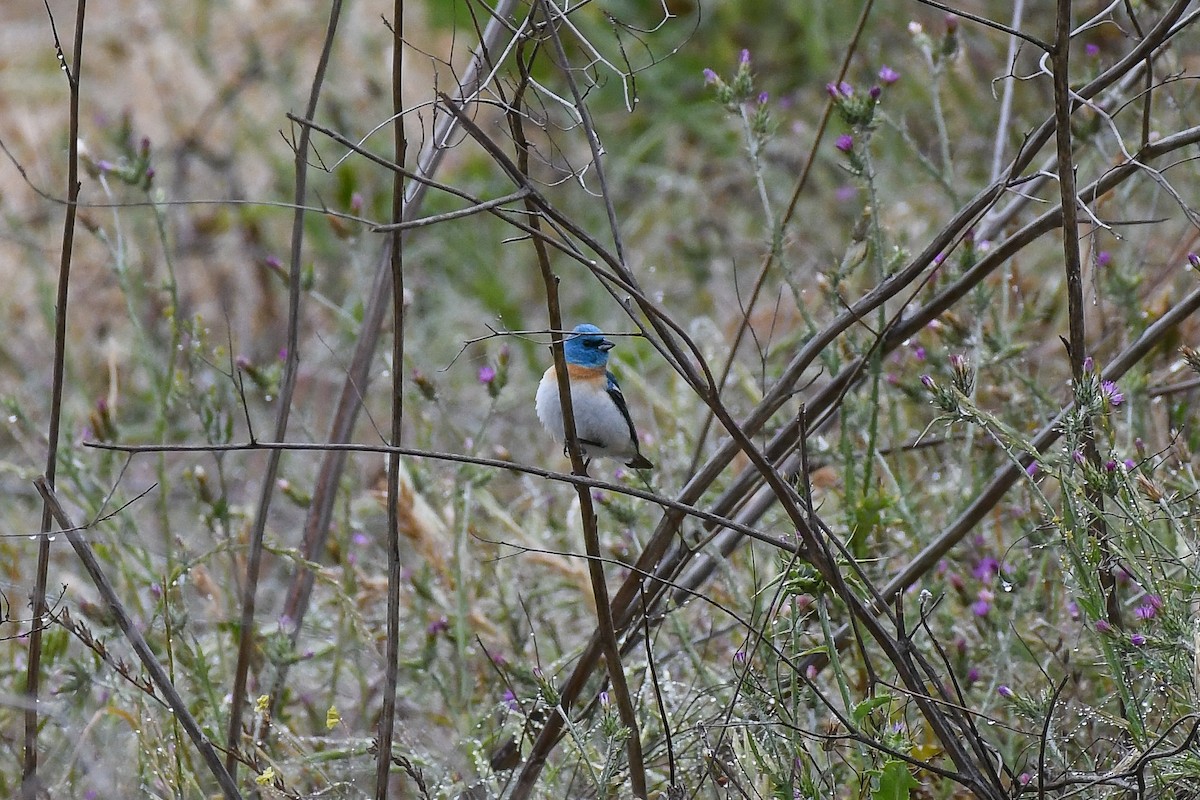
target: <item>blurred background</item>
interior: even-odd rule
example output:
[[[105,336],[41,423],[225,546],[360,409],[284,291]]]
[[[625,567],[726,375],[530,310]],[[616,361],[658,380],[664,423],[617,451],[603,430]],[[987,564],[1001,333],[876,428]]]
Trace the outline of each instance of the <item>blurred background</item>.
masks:
[[[284,363],[297,125],[326,32],[329,4],[275,0],[97,0],[88,5],[80,107],[81,205],[71,274],[60,491],[80,521],[105,517],[88,533],[163,657],[174,659],[206,725],[223,739],[247,539],[266,456],[263,452],[124,455],[85,447],[83,442],[222,444],[270,437]],[[606,176],[631,271],[695,341],[715,372],[733,358],[722,399],[739,420],[751,411],[804,340],[920,251],[968,200],[1003,173],[1025,136],[1053,114],[1051,84],[1032,45],[918,2],[877,1],[856,41],[860,3],[612,0],[582,4],[567,46],[606,156]],[[523,726],[514,701],[537,695],[534,667],[559,677],[594,625],[573,491],[529,476],[413,458],[405,482],[405,646],[400,743],[447,797],[472,785],[502,786],[488,759]],[[1069,397],[1061,238],[1041,236],[905,346],[888,355],[811,445],[821,511],[882,579],[908,559],[1008,458],[983,435],[943,430],[919,379],[949,374],[948,356],[963,352],[980,368],[977,401],[1024,434],[1046,423]],[[67,160],[69,89],[55,50],[54,29],[69,53],[76,7],[57,0],[0,6],[0,398],[1,588],[7,600],[0,687],[14,693],[24,684],[24,638],[40,504],[30,482],[44,469]],[[269,517],[251,698],[290,668],[275,725],[286,733],[271,753],[288,793],[332,787],[352,797],[369,785],[383,646],[384,549],[383,456],[349,458],[320,565],[305,561],[299,549],[319,457],[288,454]],[[478,214],[413,230],[405,242],[405,445],[567,471],[569,465],[535,420],[532,392],[550,361],[544,334],[481,339],[496,331],[544,331],[545,292],[529,240],[494,215]],[[300,364],[288,440],[325,441],[373,290],[391,207],[392,173],[319,133],[313,136],[303,234]],[[168,716],[62,626],[51,625],[44,668],[54,707],[42,734],[46,780],[65,796],[189,793],[207,779],[184,779]],[[1169,188],[1152,176],[1126,182],[1095,203],[1081,230],[1089,338],[1103,363],[1195,285],[1183,268],[1196,245],[1194,147],[1170,156]],[[647,486],[671,497],[722,440],[701,403],[646,341],[619,337],[613,363],[656,471]],[[390,160],[391,3],[347,2],[338,27],[316,121]],[[1196,35],[1187,29],[1158,57],[1153,109],[1143,121],[1139,80],[1125,84],[1103,116],[1086,107],[1076,114],[1080,186],[1099,177],[1142,143],[1196,125]],[[983,553],[1000,560],[1045,521],[1030,490],[1016,489],[927,585],[946,592],[947,641],[961,641],[963,675],[977,656],[988,692],[1024,663],[1009,625],[968,612],[979,597],[945,576],[972,573]],[[607,217],[587,143],[555,60],[543,53],[528,99],[534,175],[561,211],[610,246]],[[436,91],[453,92],[487,21],[486,4],[464,0],[406,2],[404,92],[410,169],[437,121]],[[704,724],[731,706],[729,662],[746,630],[707,605],[693,604],[662,629],[683,743],[702,751]],[[1187,393],[1153,394],[1183,377],[1175,348],[1200,339],[1192,321],[1134,371],[1111,441],[1128,458],[1193,444]],[[996,601],[1010,620],[1036,620],[1046,639],[1071,635],[1070,590],[1043,585],[1060,563],[1050,553],[1031,556],[1014,595]],[[565,321],[635,333],[626,311],[579,263],[557,255]],[[776,571],[772,551],[743,548],[704,590],[758,620]],[[485,151],[458,132],[434,178],[480,200],[514,191]],[[636,558],[660,512],[621,494],[598,492],[606,553],[625,563]],[[1099,76],[1137,42],[1119,9],[1072,40],[1072,85]],[[54,606],[117,639],[66,545],[54,544],[49,584]],[[353,440],[380,445],[390,429],[390,319],[374,356]],[[856,127],[835,114],[814,150],[830,91],[853,40],[843,96],[880,95],[870,125]],[[472,117],[512,154],[500,105],[518,76],[506,57]],[[817,387],[871,345],[875,316],[830,347],[807,376]],[[995,246],[969,239],[918,289],[923,302]],[[313,604],[294,643],[282,599],[301,570],[318,576]],[[20,711],[4,711],[0,795],[19,779]],[[995,236],[998,241],[1057,201],[1058,184],[1043,181]],[[1052,4],[1027,3],[1017,27],[1045,41],[1054,35]],[[1014,3],[971,0],[959,10],[1013,25]],[[430,190],[421,215],[461,209],[464,199]],[[545,797],[575,796],[569,776],[550,776]],[[784,425],[804,401],[804,387],[758,440]],[[927,431],[950,445],[896,454]],[[598,463],[593,475],[643,486],[624,470]],[[1164,3],[1133,3],[1148,29]],[[1110,6],[1076,2],[1076,25]],[[722,104],[720,89],[739,82],[746,100]],[[772,510],[759,525],[783,536],[788,525]],[[1024,752],[1017,738],[997,746],[1016,762]],[[756,301],[750,300],[765,258],[774,253]],[[1052,170],[1051,145],[1033,163]],[[752,333],[733,348],[745,317]],[[811,151],[811,175],[795,194]]]

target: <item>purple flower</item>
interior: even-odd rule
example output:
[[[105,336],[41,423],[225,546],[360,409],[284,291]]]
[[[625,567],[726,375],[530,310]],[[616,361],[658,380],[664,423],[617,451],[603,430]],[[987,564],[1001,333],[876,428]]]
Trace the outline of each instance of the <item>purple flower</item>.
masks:
[[[1106,251],[1101,251],[1097,256],[1096,261],[1097,265],[1102,268],[1106,267],[1112,262],[1112,256],[1110,252]]]
[[[1117,463],[1114,459],[1110,459],[1105,462],[1104,467],[1105,471],[1111,473],[1115,472],[1117,468]]]
[[[1126,458],[1123,463],[1127,470],[1132,470],[1136,469],[1136,462],[1132,459]]]
[[[1095,57],[1099,55],[1100,49],[1098,45],[1093,43],[1089,43],[1085,45],[1085,53],[1091,57]]]
[[[1009,699],[1013,698],[1015,694],[1009,686],[1002,684],[997,687],[997,693],[1002,697]]]
[[[449,620],[445,617],[440,617],[439,619],[428,624],[426,631],[428,636],[434,636],[449,629]]]
[[[1080,617],[1080,611],[1077,603],[1072,600],[1067,603],[1067,610],[1069,615],[1072,620],[1078,620]]]
[[[854,144],[854,138],[849,134],[842,134],[836,139],[835,148],[844,153],[849,153],[853,150]]]
[[[1189,252],[1187,256],[1187,260],[1191,268],[1200,268],[1200,255],[1198,255],[1194,252]]]
[[[738,649],[734,654],[733,659],[735,663],[740,665],[745,663],[747,659],[747,653],[742,649]]]
[[[742,49],[739,58],[739,63],[742,65],[748,65],[750,61],[750,51],[747,49]]]
[[[1137,607],[1134,611],[1135,617],[1141,620],[1149,620],[1154,618],[1157,612],[1156,608],[1149,604],[1144,604]]]
[[[845,203],[855,199],[858,191],[857,187],[851,184],[846,184],[838,187],[835,191],[835,199],[839,202]]]
[[[481,384],[488,385],[494,381],[496,377],[496,372],[494,368],[489,365],[483,365],[478,372],[478,379]]]
[[[1090,356],[1086,356],[1083,362],[1082,368],[1084,372],[1092,372],[1094,369],[1094,359]]]
[[[999,564],[998,560],[990,556],[986,556],[977,563],[972,572],[975,577],[982,582],[990,582],[999,572]]]
[[[1077,464],[1081,465],[1085,463],[1085,456],[1081,450],[1076,449],[1072,453],[1072,458]]]
[[[1107,620],[1101,619],[1095,622],[1095,630],[1100,633],[1105,634],[1112,631],[1112,625]]]
[[[704,68],[703,73],[706,84],[715,84],[719,79],[717,73],[713,70],[709,68]]]
[[[758,96],[757,101],[759,105],[765,105],[769,100],[769,93],[763,90]]]
[[[926,350],[923,346],[917,345],[913,350],[914,357],[919,361],[925,361],[927,356]]]
[[[1125,398],[1124,394],[1120,391],[1116,383],[1110,380],[1106,380],[1101,383],[1100,390],[1102,395],[1111,407],[1118,407],[1124,402]]]
[[[1161,609],[1164,604],[1163,598],[1159,595],[1155,594],[1151,594],[1146,596],[1147,603],[1156,610]]]
[[[1026,772],[1022,772],[1018,777],[1018,781],[1021,786],[1027,786],[1032,780],[1032,775]]]
[[[879,80],[885,85],[889,85],[893,84],[900,79],[900,74],[889,66],[885,65],[881,67],[878,73]]]
[[[1130,640],[1132,645],[1139,647],[1145,644],[1146,640],[1145,636],[1139,633],[1135,633],[1131,635]]]
[[[971,684],[978,682],[980,678],[980,674],[978,668],[973,667],[968,670],[966,678],[968,683]]]
[[[853,88],[851,84],[843,81],[839,84],[830,83],[826,85],[826,89],[830,96],[835,100],[850,98],[853,94]]]
[[[516,710],[519,704],[517,702],[514,694],[511,689],[506,689],[503,696],[502,700],[509,709]]]
[[[878,85],[874,85],[869,89],[868,94],[871,99],[877,101],[881,96],[882,92],[882,88]]]
[[[1036,476],[1040,468],[1037,461],[1031,461],[1025,468],[1026,475],[1032,477]]]
[[[991,605],[987,600],[980,598],[970,605],[972,612],[978,617],[985,617],[990,611]]]
[[[927,374],[923,374],[920,378],[921,383],[928,389],[932,390],[935,386],[935,382],[931,376]]]

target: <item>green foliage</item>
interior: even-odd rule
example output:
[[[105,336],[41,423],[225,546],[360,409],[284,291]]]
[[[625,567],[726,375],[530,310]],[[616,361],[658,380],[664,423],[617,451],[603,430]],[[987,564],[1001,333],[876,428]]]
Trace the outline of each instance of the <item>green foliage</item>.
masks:
[[[399,736],[392,746],[394,795],[506,797],[544,727],[563,722],[534,796],[628,797],[630,729],[599,664],[567,707],[568,678],[587,655],[596,626],[574,488],[541,473],[569,468],[532,413],[534,385],[548,365],[545,289],[525,225],[540,221],[568,325],[588,319],[617,334],[662,321],[627,299],[643,299],[676,324],[669,340],[619,337],[613,365],[657,471],[644,476],[597,459],[589,467],[610,594],[637,575],[622,653],[652,796],[956,798],[970,785],[953,747],[999,771],[994,797],[1060,783],[1085,797],[1117,797],[1134,764],[1152,796],[1181,798],[1200,773],[1194,753],[1197,476],[1189,369],[1200,374],[1196,325],[1187,321],[1111,379],[1123,353],[1195,289],[1189,193],[1196,166],[1179,152],[1139,164],[1138,174],[1080,202],[1086,363],[1072,363],[1060,343],[1070,330],[1061,234],[1037,219],[1060,202],[1051,140],[987,210],[977,210],[930,253],[931,242],[997,175],[1054,108],[1034,43],[1007,60],[1008,37],[996,29],[897,2],[876,4],[843,77],[838,74],[860,10],[844,3],[613,1],[573,4],[568,25],[514,17],[525,38],[495,48],[473,121],[511,159],[516,155],[503,107],[520,97],[535,187],[559,216],[515,204],[410,230],[405,237],[405,363],[393,365],[386,326],[363,381],[346,381],[372,300],[393,174],[315,135],[301,248],[299,340],[286,339],[296,129],[283,114],[303,107],[326,20],[273,4],[170,10],[144,30],[107,9],[85,45],[81,219],[71,286],[58,492],[207,737],[224,745],[233,675],[243,635],[252,655],[239,785],[275,796],[371,796],[385,663],[389,502],[400,524]],[[37,503],[28,487],[45,455],[54,317],[51,263],[62,217],[54,198],[65,181],[64,86],[55,66],[17,57],[5,95],[37,141],[0,119],[12,172],[0,201],[0,261],[7,266],[0,467],[6,493],[1,671],[8,695],[24,692],[28,620],[18,613],[36,570]],[[53,617],[42,641],[41,774],[51,794],[212,796],[216,785],[59,536],[49,564]],[[1113,172],[1142,146],[1143,118],[1156,141],[1196,126],[1189,27],[1153,54],[1152,92],[1138,75],[1090,99],[1072,115],[1073,163],[1081,187]],[[403,447],[464,458],[404,457],[399,496],[388,499],[380,452],[348,452],[325,517],[329,540],[308,552],[325,452],[288,451],[273,485],[254,625],[241,628],[248,548],[292,347],[299,364],[286,439],[325,442],[344,394],[365,404],[349,440],[375,448],[390,436],[391,375],[403,375]],[[353,6],[339,29],[317,120],[391,159],[390,32],[371,8]],[[433,90],[452,92],[487,14],[478,3],[409,4],[405,94],[410,169],[443,115]],[[514,177],[459,129],[436,174],[418,217],[448,214],[514,192]],[[1076,33],[1070,85],[1079,90],[1137,45],[1110,32],[1150,29],[1165,5],[1133,4]],[[747,452],[716,464],[729,432],[710,409],[748,425],[783,379],[786,397],[747,438],[778,470],[775,497]],[[592,142],[550,37],[558,33],[597,134]],[[1040,37],[1055,26],[1051,7],[1027,7],[1023,30]],[[0,796],[17,791],[18,746],[0,771]],[[610,212],[635,288],[596,251],[617,252]],[[208,446],[128,455],[96,444]],[[1012,4],[986,2],[971,11],[1008,24]],[[729,517],[760,535],[731,549]],[[22,708],[14,702],[0,721],[21,731]],[[652,541],[667,555],[633,567]],[[671,361],[703,371],[694,388]],[[801,375],[788,370],[820,340]],[[918,561],[956,530],[954,546]],[[604,184],[590,153],[603,149]]]

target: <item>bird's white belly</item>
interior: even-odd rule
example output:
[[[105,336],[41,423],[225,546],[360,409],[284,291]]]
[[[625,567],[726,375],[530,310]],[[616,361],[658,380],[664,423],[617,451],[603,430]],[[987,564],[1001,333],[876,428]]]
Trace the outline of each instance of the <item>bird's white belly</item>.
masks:
[[[627,422],[607,393],[591,391],[589,387],[572,386],[572,403],[577,433],[584,455],[591,457],[599,456],[621,458],[634,455],[635,451]],[[535,401],[538,418],[559,443],[565,440],[564,428],[557,384],[551,371],[549,380],[543,380],[538,389]]]

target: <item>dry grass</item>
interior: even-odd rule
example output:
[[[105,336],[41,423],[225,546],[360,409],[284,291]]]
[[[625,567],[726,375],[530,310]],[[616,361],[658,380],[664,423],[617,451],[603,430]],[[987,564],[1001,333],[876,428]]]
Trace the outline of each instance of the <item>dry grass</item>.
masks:
[[[213,741],[224,743],[248,543],[265,452],[121,454],[83,447],[83,440],[196,444],[265,438],[275,418],[285,334],[295,126],[324,36],[327,7],[271,0],[179,4],[110,0],[89,5],[83,80],[84,203],[72,270],[60,493],[87,531],[112,579]],[[881,3],[847,75],[861,96],[886,62],[903,76],[884,93],[869,149],[874,175],[851,177],[830,129],[748,324],[753,335],[731,353],[769,239],[756,176],[777,219],[788,201],[854,22],[851,10],[820,3],[703,7],[668,2],[680,17],[623,48],[639,71],[637,112],[627,114],[617,74],[598,66],[590,96],[630,266],[651,301],[679,321],[714,371],[736,355],[721,401],[741,421],[755,408],[810,338],[919,252],[988,180],[1007,39],[961,22],[958,54],[932,70],[905,25],[914,14],[939,46],[947,23],[927,9]],[[981,734],[1005,765],[1008,791],[1037,766],[1038,733],[1050,686],[1071,675],[1058,707],[1061,740],[1046,779],[1111,769],[1192,707],[1190,610],[1198,592],[1190,393],[1159,392],[1185,377],[1177,346],[1200,341],[1191,317],[1120,381],[1128,402],[1095,413],[1104,457],[1137,462],[1107,498],[1127,620],[1153,595],[1167,598],[1164,610],[1110,636],[1099,630],[1083,531],[1065,521],[1087,481],[1059,444],[1042,453],[1043,480],[1019,482],[918,585],[938,598],[918,648],[963,685],[963,705],[1008,725]],[[514,786],[500,755],[513,739],[524,756],[596,625],[576,499],[567,485],[487,466],[408,458],[397,503],[404,564],[397,754],[423,772],[433,797],[499,797]],[[653,787],[665,789],[669,774],[704,798],[798,791],[837,797],[869,796],[899,763],[875,745],[951,767],[917,708],[872,678],[899,681],[871,644],[807,684],[795,666],[849,618],[844,597],[763,543],[722,556],[701,597],[654,620],[652,680],[644,642],[631,640],[625,667],[635,685]],[[1070,401],[1062,240],[1050,230],[868,369],[809,443],[816,510],[859,561],[861,580],[883,584],[954,519],[1021,443]],[[350,455],[321,553],[300,549],[320,454],[287,453],[268,520],[249,702],[286,672],[266,743],[244,739],[243,791],[270,768],[267,793],[361,797],[370,791],[384,664],[386,486],[380,454]],[[31,484],[44,462],[69,89],[57,66],[44,8],[8,3],[0,18],[0,286],[1,490],[0,588],[10,604],[1,647],[0,796],[20,782],[25,600],[35,567],[38,506]],[[415,231],[406,247],[405,445],[558,470],[567,467],[532,415],[533,387],[549,359],[540,336],[462,345],[488,328],[543,328],[546,307],[531,247],[510,226],[480,214]],[[53,602],[76,622],[47,629],[41,774],[53,796],[206,796],[213,786],[168,711],[133,682],[140,672],[73,555],[56,541],[49,575]],[[1088,207],[1113,227],[1081,227],[1089,352],[1102,367],[1195,287],[1184,265],[1198,229],[1158,182],[1127,181]],[[324,442],[352,355],[383,240],[360,222],[314,211],[305,220],[300,369],[289,440]],[[723,441],[718,428],[703,442],[704,404],[644,340],[621,338],[615,365],[657,469],[649,483],[599,463],[597,477],[674,497]],[[378,4],[347,5],[318,119],[356,141],[388,118],[391,39]],[[433,89],[450,90],[477,38],[465,4],[410,4],[405,94],[414,154],[433,124]],[[535,173],[551,203],[606,243],[607,223],[594,172],[563,180],[589,160],[586,137],[549,91],[529,91]],[[542,797],[595,796],[623,752],[594,677],[572,710],[573,729],[553,754],[537,791]],[[390,209],[390,173],[318,136],[310,179],[311,206],[381,221]],[[825,347],[753,443],[763,448],[901,313],[901,293]],[[662,509],[613,490],[595,490],[613,592],[663,520]],[[744,45],[774,120],[757,176],[739,120],[712,101],[701,67],[730,79]],[[1156,86],[1152,122],[1158,138],[1195,126],[1191,30],[1159,55]],[[910,314],[1058,199],[1052,181],[970,257],[961,241],[904,311]],[[577,261],[556,257],[568,317],[629,331],[625,312]],[[483,198],[513,190],[491,160],[459,133],[437,178]],[[391,362],[379,348],[353,440],[379,445],[389,427]],[[944,430],[920,376],[950,385],[961,352],[979,371],[956,425]],[[1016,82],[1007,154],[1052,111],[1048,78]],[[1092,77],[1134,45],[1105,26],[1079,40],[1077,84]],[[599,2],[579,15],[584,32],[615,60],[622,51],[599,6],[652,28],[657,11]],[[1101,124],[1078,147],[1081,186],[1124,159]],[[306,569],[316,577],[312,605],[302,622],[283,616],[286,594]],[[813,688],[857,716],[863,740],[819,742],[813,736],[844,732]],[[1135,150],[1141,126],[1136,83],[1122,94],[1116,124]],[[743,453],[694,502],[709,510],[752,464]],[[798,525],[774,505],[746,523],[788,542]],[[154,176],[149,191],[120,177],[147,139]],[[1165,173],[1187,206],[1195,200],[1196,171],[1185,159]],[[1161,766],[1160,787],[1197,774],[1190,750]],[[492,106],[475,112],[479,126],[512,152],[504,120]],[[924,771],[914,796],[954,796],[963,789]],[[570,96],[550,58],[535,67],[538,84]],[[1145,703],[1142,734],[1117,700],[1123,688]],[[63,43],[71,40],[74,5],[50,3]],[[420,796],[413,773],[394,768],[394,796]],[[1025,28],[1048,37],[1052,12],[1029,8]],[[670,541],[696,544],[704,529],[692,519]],[[431,193],[428,214],[462,207],[460,201]],[[508,100],[519,77],[508,62],[500,72]],[[382,130],[366,146],[387,156],[390,133]],[[478,377],[485,363],[504,376],[489,388]],[[973,3],[999,20],[1012,4]],[[659,696],[675,739],[668,755]],[[246,719],[253,734],[268,722],[261,710]],[[1014,72],[1037,68],[1024,51]]]

